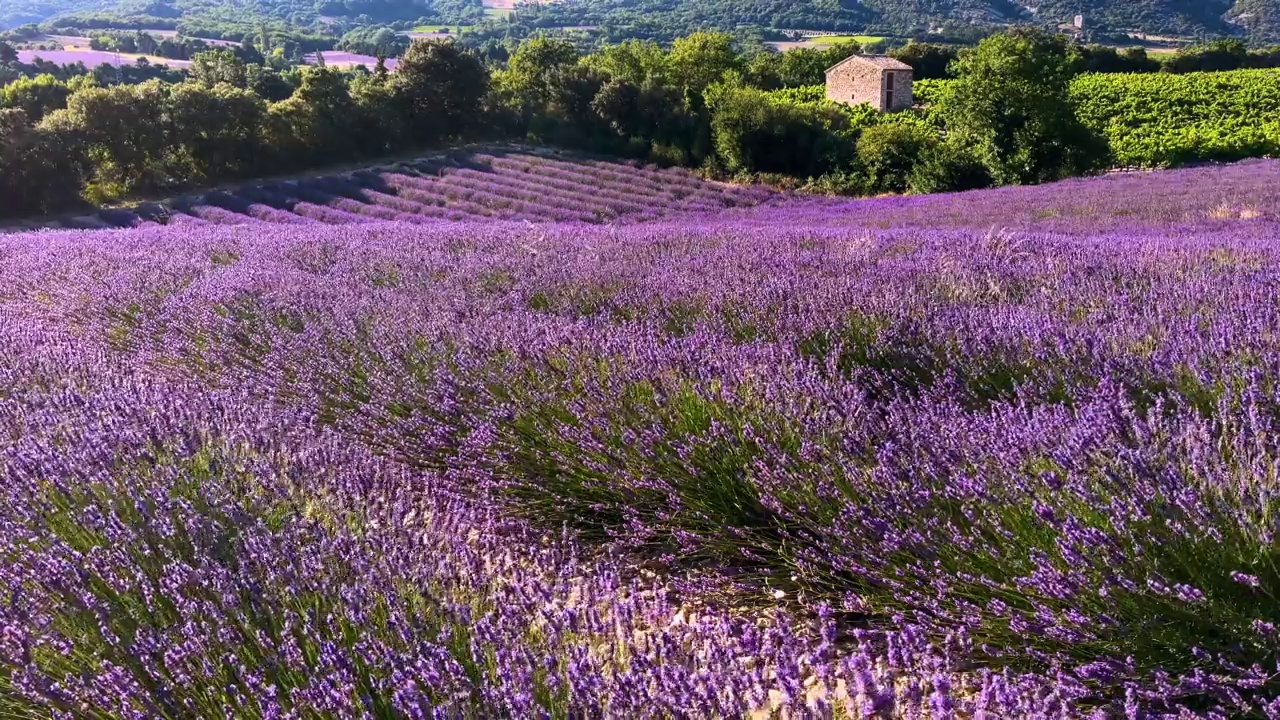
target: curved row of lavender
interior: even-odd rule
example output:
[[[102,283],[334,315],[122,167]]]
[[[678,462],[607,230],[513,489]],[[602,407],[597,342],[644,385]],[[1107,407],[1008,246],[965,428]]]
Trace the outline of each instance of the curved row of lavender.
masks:
[[[1280,308],[1274,163],[924,199],[870,201],[886,213],[905,206],[899,228],[868,227],[857,204],[803,202],[619,227],[489,222],[166,228],[26,234],[0,239],[0,428],[0,556],[9,598],[0,607],[0,710],[88,717],[354,716],[519,717],[1280,717],[1277,494],[1280,471]],[[1014,201],[1050,203],[1061,191],[1051,229],[1013,230]],[[957,219],[950,228],[915,227],[924,205]],[[1115,193],[1123,188],[1142,224],[1125,227]]]
[[[95,229],[160,225],[343,224],[395,221],[429,224],[441,221],[484,220],[577,222],[595,224],[642,221],[691,212],[715,213],[731,207],[752,206],[779,198],[779,194],[763,187],[736,187],[705,181],[684,170],[595,161],[547,150],[495,148],[485,151],[459,152],[341,174],[252,184],[235,189],[202,193],[161,203],[146,203],[130,209],[112,209],[56,222],[49,227]]]

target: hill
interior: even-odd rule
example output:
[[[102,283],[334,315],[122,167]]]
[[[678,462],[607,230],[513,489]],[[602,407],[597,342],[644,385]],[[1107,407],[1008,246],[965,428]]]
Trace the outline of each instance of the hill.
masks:
[[[1083,14],[1089,27],[1122,37],[1127,33],[1190,38],[1207,35],[1243,35],[1260,41],[1280,39],[1280,0],[1206,0],[1192,3],[1185,0],[1045,0],[1027,4],[1004,0],[687,0],[575,0],[571,2],[519,4],[513,19],[533,27],[591,26],[599,28],[610,41],[634,37],[667,39],[699,29],[736,29],[866,32],[904,37],[933,32],[963,34],[977,28],[1021,22],[1052,24],[1068,22],[1077,14]],[[137,26],[156,26],[155,22],[248,25],[264,18],[318,30],[336,21],[368,24],[424,19],[438,22],[471,24],[483,21],[486,16],[481,0],[169,0],[116,0],[105,3],[94,0],[13,0],[0,9],[0,29],[70,15],[92,18],[131,18]]]
[[[1050,0],[1029,4],[1000,0],[868,0],[861,2],[818,0],[580,0],[574,2],[530,6],[520,14],[538,25],[602,25],[611,37],[679,35],[702,26],[729,29],[748,27],[841,32],[861,31],[902,36],[959,29],[969,26],[986,26],[1025,22],[1052,24],[1068,22],[1077,14],[1084,14],[1087,26],[1123,35],[1127,32],[1186,37],[1227,34],[1280,39],[1280,0],[1207,0],[1198,4],[1177,0]]]

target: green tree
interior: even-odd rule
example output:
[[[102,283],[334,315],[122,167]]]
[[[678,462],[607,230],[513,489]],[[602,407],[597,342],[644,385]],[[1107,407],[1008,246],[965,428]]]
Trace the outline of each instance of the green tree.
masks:
[[[0,64],[8,64],[17,62],[18,58],[17,52],[12,45],[4,42],[0,42]]]
[[[257,96],[268,102],[278,102],[286,99],[291,96],[295,88],[275,69],[258,65],[248,65],[246,73],[247,88],[254,92]]]
[[[389,74],[372,73],[354,78],[350,87],[351,96],[355,104],[360,129],[357,135],[362,152],[375,155],[398,151],[411,145],[413,134],[407,114],[403,110],[403,105],[397,96],[395,86]]]
[[[579,57],[574,45],[564,40],[541,37],[536,37],[521,44],[509,59],[507,71],[503,77],[504,89],[523,103],[535,108],[543,106],[552,99],[552,77],[564,68],[577,64]]]
[[[676,39],[667,57],[669,73],[674,84],[687,93],[700,94],[713,84],[723,81],[731,73],[743,74],[746,69],[745,61],[734,48],[732,36],[724,33],[698,32]]]
[[[87,190],[90,201],[104,201],[169,187],[170,183],[164,165],[167,141],[163,117],[169,88],[157,79],[142,84],[87,88],[70,96],[65,109],[57,110],[43,119],[37,128],[52,135],[64,146],[83,153],[90,165]]]
[[[489,73],[477,56],[450,40],[415,41],[401,59],[393,78],[401,107],[419,141],[433,141],[443,137],[454,137],[477,125],[483,101],[489,89]]]
[[[937,104],[937,116],[942,120],[950,136],[975,153],[997,184],[1037,183],[1092,171],[1106,159],[1106,144],[1078,120],[1068,94],[1073,64],[1063,39],[1038,30],[1020,29],[987,37],[973,50],[962,55],[955,65],[957,78],[942,94]]]
[[[991,184],[991,178],[986,169],[971,152],[954,142],[944,141],[925,148],[909,174],[907,184],[912,192],[924,194],[985,188]]]
[[[707,91],[707,104],[711,115],[710,126],[716,154],[728,170],[739,173],[762,172],[804,177],[820,175],[846,163],[851,149],[846,133],[848,126],[847,115],[837,108],[814,104],[803,105],[775,100],[766,92],[757,89],[727,85],[715,85]]]
[[[81,159],[75,153],[75,146],[62,143],[48,133],[32,127],[22,109],[2,109],[0,113],[0,196],[5,200],[0,205],[0,217],[10,218],[37,215],[64,209],[79,201]]]
[[[914,79],[941,79],[950,77],[950,66],[958,57],[958,49],[949,45],[911,42],[906,45],[889,53],[893,58],[912,66]]]
[[[800,48],[781,53],[765,52],[758,53],[749,61],[746,71],[746,77],[751,84],[764,89],[790,88],[817,85],[825,83],[825,70],[836,62],[831,62],[827,52],[810,48]]]
[[[261,146],[266,118],[266,104],[251,91],[220,83],[210,88],[195,82],[186,82],[173,87],[166,102],[167,146],[171,171],[185,184],[205,183],[251,175],[260,169],[259,160],[263,155]]]
[[[299,86],[290,98],[270,106],[265,131],[265,146],[270,149],[278,164],[283,166],[302,167],[346,160],[358,155],[359,146],[354,141],[360,128],[359,113],[346,82],[338,71],[324,67],[307,67],[302,70]]]
[[[28,120],[33,123],[38,122],[51,111],[64,108],[71,91],[67,84],[48,74],[43,74],[32,78],[21,78],[0,89],[0,107],[23,110]]]
[[[189,72],[192,79],[206,87],[211,87],[223,83],[239,88],[246,88],[248,84],[248,72],[246,64],[232,50],[225,48],[198,53],[192,58]]]
[[[638,86],[648,83],[665,83],[668,68],[666,53],[657,43],[651,40],[628,40],[616,45],[608,46],[582,59],[584,64],[614,80],[622,81]]]
[[[864,129],[857,140],[856,154],[859,166],[865,174],[868,190],[872,192],[903,192],[908,189],[910,174],[923,157],[940,140],[935,132],[915,123],[886,122]]]
[[[1175,73],[1222,71],[1238,69],[1245,66],[1249,58],[1247,48],[1242,41],[1234,39],[1224,39],[1190,46],[1180,50],[1177,54],[1166,62],[1165,69]]]

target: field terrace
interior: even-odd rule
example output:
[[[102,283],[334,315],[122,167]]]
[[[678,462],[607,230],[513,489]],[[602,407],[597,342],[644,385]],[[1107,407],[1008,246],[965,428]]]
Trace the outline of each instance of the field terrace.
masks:
[[[252,184],[236,189],[197,194],[128,209],[109,209],[92,214],[51,222],[45,226],[92,229],[177,224],[188,226],[208,224],[303,223],[341,224],[386,220],[410,222],[485,220],[604,223],[645,221],[690,212],[717,212],[732,207],[751,206],[779,199],[781,195],[765,188],[733,186],[706,181],[683,170],[597,161],[552,152],[493,150],[463,152],[332,175]]]
[[[478,161],[504,184],[470,195],[474,166],[433,162],[384,171],[226,194],[143,228],[33,232],[0,237],[0,428],[0,572],[12,594],[0,607],[0,709],[9,714],[130,717],[761,717],[948,718],[1277,717],[1280,362],[1275,162],[1077,181],[1044,187],[855,202],[764,196],[662,171],[506,155]],[[581,186],[633,183],[617,225],[578,219],[613,200],[550,191],[578,177]],[[545,180],[548,191],[501,215],[487,202]],[[316,201],[329,194],[379,211]],[[343,195],[348,183],[378,195]]]

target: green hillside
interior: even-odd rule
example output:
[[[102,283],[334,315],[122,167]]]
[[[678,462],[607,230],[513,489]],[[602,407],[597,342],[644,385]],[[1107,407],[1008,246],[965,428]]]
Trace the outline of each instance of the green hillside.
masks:
[[[1186,38],[1225,35],[1246,37],[1259,42],[1280,41],[1280,0],[1038,0],[1031,2],[1012,0],[578,0],[554,3],[529,3],[515,12],[513,20],[528,27],[597,26],[608,41],[633,37],[668,39],[700,29],[787,31],[831,31],[906,36],[935,32],[954,35],[999,25],[1027,22],[1048,25],[1070,21],[1078,13],[1085,17],[1086,27],[1114,38],[1133,33]],[[337,19],[350,24],[424,20],[451,23],[482,23],[486,18],[481,0],[107,0],[11,0],[0,4],[0,29],[68,15],[146,19],[171,25],[179,20],[251,23],[264,17],[297,26],[319,28]]]

